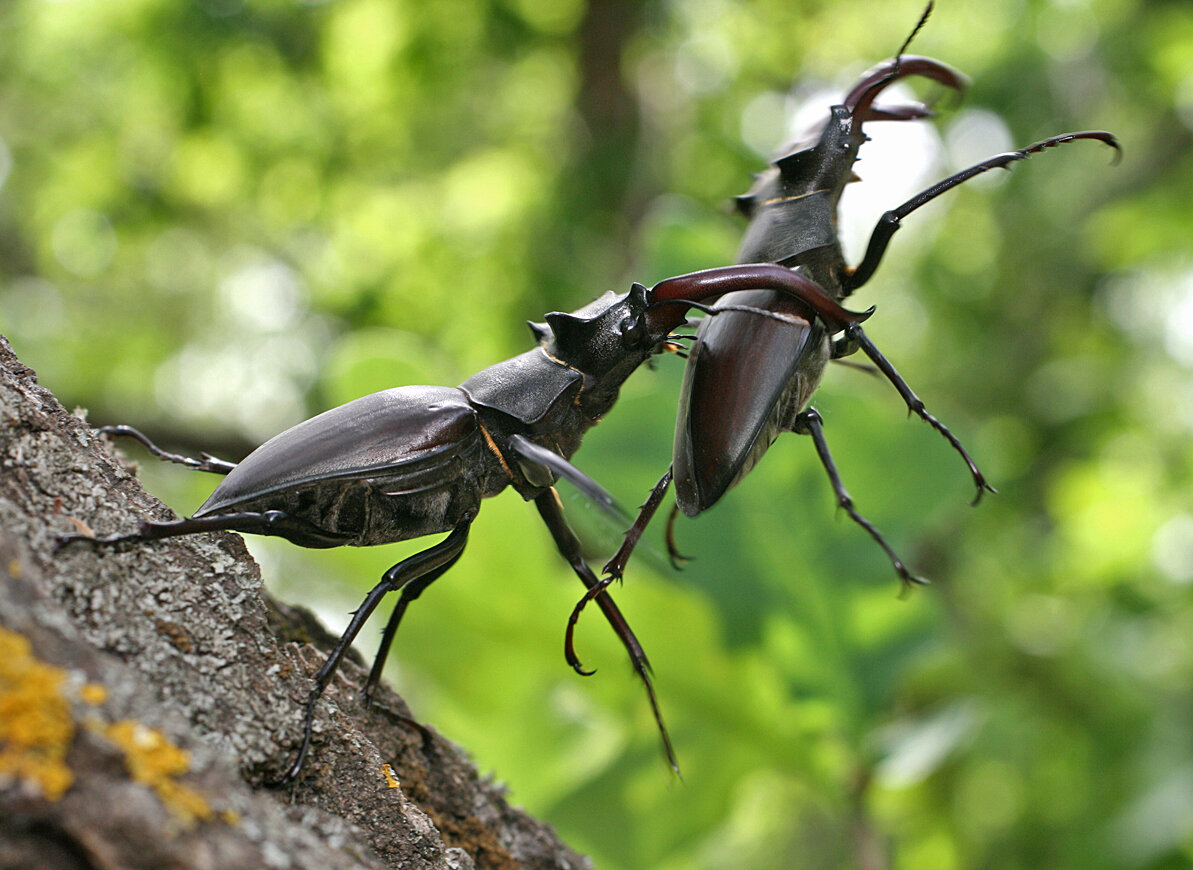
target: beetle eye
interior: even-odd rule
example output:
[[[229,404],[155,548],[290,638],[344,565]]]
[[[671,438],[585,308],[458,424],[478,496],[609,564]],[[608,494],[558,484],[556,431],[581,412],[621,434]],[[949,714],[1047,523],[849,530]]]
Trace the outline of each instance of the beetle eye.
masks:
[[[619,327],[622,336],[623,342],[626,346],[635,346],[641,343],[645,337],[645,325],[643,319],[639,316],[635,315],[624,319],[620,322]]]

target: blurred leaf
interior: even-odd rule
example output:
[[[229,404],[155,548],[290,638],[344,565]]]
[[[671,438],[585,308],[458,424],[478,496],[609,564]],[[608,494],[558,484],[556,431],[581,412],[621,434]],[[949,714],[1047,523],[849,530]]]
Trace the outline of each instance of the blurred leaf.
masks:
[[[976,509],[958,457],[880,381],[834,366],[816,400],[854,503],[932,585],[902,601],[887,558],[835,505],[808,439],[784,435],[748,479],[706,515],[677,525],[680,548],[697,558],[680,574],[635,560],[616,596],[647,649],[686,777],[682,786],[667,774],[641,691],[595,609],[580,622],[580,651],[601,673],[582,681],[561,660],[564,621],[582,590],[531,508],[509,493],[485,506],[463,560],[411,610],[389,673],[419,713],[457,740],[602,868],[987,867],[1177,868],[1193,863],[1193,810],[1182,777],[1193,765],[1187,714],[1193,702],[1192,504],[1193,302],[1188,240],[1193,232],[1193,8],[1187,2],[939,3],[912,50],[951,62],[974,78],[965,101],[936,100],[934,122],[874,126],[841,228],[856,247],[885,208],[984,154],[1069,129],[1110,128],[1125,144],[1121,166],[1089,142],[1054,150],[950,194],[909,219],[861,303],[878,305],[870,333],[931,408],[964,440],[1000,491]],[[742,226],[722,202],[745,189],[771,149],[820,118],[862,70],[893,53],[921,10],[920,3],[744,1],[740,3],[342,0],[289,4],[268,0],[9,0],[0,29],[0,329],[62,399],[89,407],[95,422],[128,422],[203,447],[255,443],[304,416],[370,391],[415,382],[451,384],[531,345],[523,321],[575,308],[606,290],[731,261]],[[635,376],[575,461],[627,505],[638,504],[669,463],[681,361],[669,357]],[[254,543],[279,591],[338,623],[388,566],[426,541],[364,551],[310,552]],[[212,482],[145,463],[149,484],[185,511],[200,503]],[[662,518],[646,537],[661,550]]]

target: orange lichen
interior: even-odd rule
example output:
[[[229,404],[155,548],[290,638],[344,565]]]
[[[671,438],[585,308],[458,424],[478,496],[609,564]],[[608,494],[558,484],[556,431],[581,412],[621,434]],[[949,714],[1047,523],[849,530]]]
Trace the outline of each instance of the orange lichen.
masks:
[[[101,684],[93,683],[87,683],[79,690],[79,696],[81,700],[90,705],[95,706],[103,704],[107,699],[108,695],[107,688]]]
[[[134,780],[152,788],[164,805],[187,825],[203,820],[210,820],[214,815],[214,809],[200,793],[176,780],[190,769],[190,756],[187,751],[178,747],[160,732],[132,720],[122,720],[103,727],[101,731],[124,751],[126,767]]]
[[[47,800],[59,800],[75,780],[65,758],[77,731],[68,693],[70,685],[67,672],[35,659],[29,639],[17,633],[0,627],[0,788],[13,780],[37,789]],[[86,725],[115,743],[124,752],[126,768],[134,780],[151,788],[170,811],[187,826],[215,817],[215,811],[200,793],[176,780],[190,769],[190,756],[159,731],[128,719],[109,724],[90,717]],[[107,698],[107,690],[102,684],[88,683],[78,689],[78,698],[91,706],[103,704]],[[239,817],[228,809],[219,817],[228,824],[235,824]]]
[[[0,784],[11,777],[36,788],[50,801],[59,799],[73,783],[73,776],[65,762],[67,751],[74,737],[75,727],[69,703],[63,692],[67,676],[65,671],[40,662],[33,656],[28,638],[0,627]]]
[[[230,826],[234,826],[240,823],[241,819],[240,813],[235,810],[229,808],[225,808],[219,812],[219,818],[226,824]]]
[[[382,766],[382,772],[387,784],[387,787],[391,789],[396,789],[400,787],[400,783],[394,774],[392,766],[385,762]]]

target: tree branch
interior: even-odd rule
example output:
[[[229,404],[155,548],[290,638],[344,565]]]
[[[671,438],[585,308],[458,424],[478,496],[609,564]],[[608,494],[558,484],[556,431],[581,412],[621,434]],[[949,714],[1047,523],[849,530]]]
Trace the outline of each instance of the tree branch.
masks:
[[[259,570],[235,534],[205,534],[102,552],[78,545],[54,553],[55,537],[86,526],[102,534],[133,528],[141,518],[168,518],[171,512],[146,492],[80,419],[66,412],[0,336],[0,867],[57,868],[405,868],[583,868],[591,864],[561,843],[551,829],[507,805],[499,787],[483,781],[459,749],[413,721],[403,701],[383,685],[369,711],[357,699],[367,672],[358,661],[346,661],[318,707],[314,752],[296,786],[276,792],[260,788],[290,760],[311,678],[333,639],[308,612],[273,602],[262,592]]]

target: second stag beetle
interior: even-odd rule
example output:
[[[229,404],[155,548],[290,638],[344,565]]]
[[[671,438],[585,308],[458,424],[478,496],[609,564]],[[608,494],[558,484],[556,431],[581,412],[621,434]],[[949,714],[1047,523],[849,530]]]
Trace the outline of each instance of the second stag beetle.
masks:
[[[796,296],[753,289],[725,295],[713,307],[738,308],[702,321],[688,355],[677,420],[672,465],[655,486],[620,549],[606,565],[604,578],[578,604],[568,628],[573,626],[581,608],[603,587],[622,575],[632,550],[675,479],[677,511],[693,517],[712,506],[753,468],[781,431],[810,434],[840,507],[883,548],[904,584],[924,582],[909,570],[878,530],[855,509],[830,455],[819,414],[809,404],[828,362],[862,350],[899,392],[909,409],[944,436],[966,462],[977,490],[974,503],[991,487],[956,437],[933,415],[866,335],[859,320],[840,328],[820,318]],[[877,99],[892,83],[910,76],[925,77],[953,90],[963,90],[964,78],[949,66],[930,58],[902,54],[931,11],[930,5],[896,57],[869,70],[830,112],[828,119],[813,141],[787,148],[736,204],[750,221],[736,259],[742,263],[770,262],[789,268],[807,293],[818,290],[840,302],[871,279],[902,220],[921,206],[978,174],[1013,164],[1043,150],[1076,140],[1097,140],[1119,151],[1115,136],[1103,131],[1068,132],[982,161],[943,180],[882,215],[858,267],[847,266],[837,234],[836,209],[845,185],[858,179],[852,171],[869,122],[920,120],[933,114],[924,104],[882,105]],[[766,318],[747,313],[747,309],[764,309],[778,316]],[[669,526],[667,538],[673,561],[679,558]]]
[[[375,687],[406,607],[460,558],[482,500],[510,486],[537,507],[560,552],[588,588],[621,641],[645,687],[671,765],[678,769],[652,686],[646,655],[620,611],[581,555],[580,544],[565,521],[554,485],[558,476],[570,480],[602,504],[613,504],[605,492],[568,461],[584,435],[613,405],[623,382],[643,361],[663,350],[689,310],[733,291],[761,287],[796,295],[837,332],[867,315],[852,313],[784,267],[763,264],[713,269],[666,280],[649,289],[636,283],[626,295],[609,293],[574,313],[548,313],[545,323],[530,324],[537,342],[532,350],[482,370],[457,387],[407,386],[371,394],[319,415],[275,436],[237,465],[205,455],[198,460],[164,452],[133,428],[117,426],[100,431],[134,437],[159,457],[227,476],[191,518],[165,522],[143,521],[136,532],[103,539],[77,533],[60,538],[60,547],[74,542],[116,548],[180,535],[227,530],[282,537],[300,546],[315,548],[376,545],[447,532],[447,538],[391,567],[364,600],[317,674],[306,705],[301,743],[295,759],[275,785],[292,781],[301,771],[310,746],[316,704],[359,631],[387,593],[401,590],[365,686],[366,699]],[[568,662],[580,669],[568,647]]]

